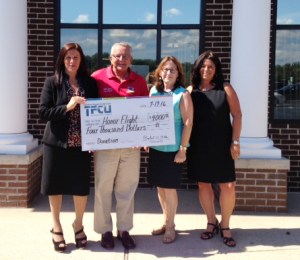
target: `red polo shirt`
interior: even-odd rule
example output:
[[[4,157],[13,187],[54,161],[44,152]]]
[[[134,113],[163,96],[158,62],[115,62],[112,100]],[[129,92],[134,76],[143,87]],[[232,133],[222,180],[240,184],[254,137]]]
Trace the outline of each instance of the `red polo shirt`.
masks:
[[[141,76],[134,72],[130,70],[128,76],[126,80],[122,82],[116,77],[112,70],[112,66],[105,68],[95,71],[91,76],[95,78],[97,82],[98,91],[99,97],[105,98],[116,97],[125,97],[144,96],[148,96],[149,93],[145,79]]]

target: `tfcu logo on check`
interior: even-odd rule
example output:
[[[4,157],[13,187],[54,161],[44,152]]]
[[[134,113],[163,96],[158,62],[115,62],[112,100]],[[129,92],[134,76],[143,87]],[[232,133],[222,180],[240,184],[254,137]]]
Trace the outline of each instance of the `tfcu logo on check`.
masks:
[[[104,104],[99,103],[101,104],[96,104],[94,105],[90,104],[84,105],[84,107],[85,113],[87,117],[95,115],[104,114],[111,114],[112,110],[112,107],[110,103],[102,103]]]

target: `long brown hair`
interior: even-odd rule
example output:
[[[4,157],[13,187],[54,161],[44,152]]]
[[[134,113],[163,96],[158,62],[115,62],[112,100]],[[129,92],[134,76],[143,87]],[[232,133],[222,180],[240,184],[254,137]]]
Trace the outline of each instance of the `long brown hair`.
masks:
[[[64,59],[68,51],[74,49],[78,51],[80,55],[81,59],[79,67],[77,73],[76,77],[81,78],[89,75],[85,60],[85,55],[84,57],[83,51],[80,45],[76,43],[66,43],[61,49],[58,55],[55,66],[55,74],[54,72],[55,78],[55,83],[60,86],[61,86],[63,81],[66,76],[65,71]]]
[[[182,65],[176,57],[172,56],[165,56],[157,67],[154,73],[155,83],[155,84],[157,91],[162,92],[164,91],[164,87],[163,82],[160,76],[162,69],[166,62],[171,61],[176,65],[178,72],[178,77],[174,85],[174,89],[175,89],[181,86],[184,87],[185,87],[185,78]]]

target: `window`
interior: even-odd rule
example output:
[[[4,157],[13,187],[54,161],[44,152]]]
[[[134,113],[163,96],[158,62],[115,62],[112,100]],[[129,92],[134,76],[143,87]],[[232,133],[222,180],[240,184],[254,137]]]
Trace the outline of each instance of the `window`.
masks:
[[[294,10],[300,10],[300,0],[277,0],[276,40],[275,61],[275,71],[273,89],[274,100],[273,113],[274,119],[283,120],[300,120],[300,12]]]
[[[127,0],[126,2],[123,0],[103,0],[103,23],[106,24],[156,24],[157,20],[157,1],[141,0]]]
[[[61,0],[61,6],[60,11],[61,9],[60,19],[61,23],[73,23],[80,24],[93,23],[97,24],[98,22],[98,0],[85,0],[87,1],[79,0]]]
[[[179,0],[163,0],[162,5],[162,23],[165,24],[195,24],[200,23],[200,12],[197,10],[200,10],[200,2],[202,1],[186,0],[185,1]]]
[[[123,0],[59,0],[56,5],[57,15],[56,33],[60,46],[56,46],[57,53],[62,45],[68,42],[76,42],[81,45],[86,56],[89,68],[92,72],[98,68],[105,67],[109,64],[109,55],[111,46],[116,42],[124,41],[130,43],[133,49],[133,70],[146,77],[147,73],[155,69],[161,58],[167,55],[175,55],[182,63],[186,73],[187,83],[189,83],[189,78],[192,64],[198,56],[201,48],[200,41],[202,34],[201,11],[201,1],[197,0],[159,0],[155,1],[143,0],[128,0],[124,2]]]

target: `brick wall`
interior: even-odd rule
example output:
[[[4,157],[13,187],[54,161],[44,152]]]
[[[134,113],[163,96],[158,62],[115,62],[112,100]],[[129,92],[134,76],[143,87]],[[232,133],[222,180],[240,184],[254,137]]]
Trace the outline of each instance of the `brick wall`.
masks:
[[[39,148],[26,155],[0,155],[0,207],[28,207],[34,198],[40,191],[41,172],[42,162],[42,156],[41,146]]]
[[[290,170],[287,177],[288,187],[288,192],[300,192],[300,131],[299,126],[295,125],[285,124],[280,126],[280,125],[274,123],[269,125],[269,133],[270,137],[273,141],[275,146],[282,150],[282,156],[290,160]]]
[[[54,69],[54,1],[50,0],[27,0],[28,16],[28,131],[36,138],[41,139],[46,124],[40,120],[38,114],[39,100],[41,91],[45,78],[53,74]]]
[[[28,131],[40,140],[42,136],[45,125],[45,123],[40,121],[38,117],[38,107],[40,94],[43,83],[46,77],[53,74],[54,60],[54,1],[48,0],[28,0],[28,49],[29,67],[28,98]],[[231,32],[232,10],[232,0],[206,0],[205,34],[204,48],[214,50],[220,57],[223,65],[225,78],[230,80]],[[299,139],[299,129],[296,127],[292,128],[288,125],[279,125],[269,124],[269,135],[277,147],[281,149],[284,157],[291,159],[291,169],[288,175],[288,183],[289,191],[296,191],[300,192],[300,156],[298,147],[300,143]],[[142,153],[140,186],[147,186],[146,178],[147,164],[147,155]],[[183,189],[195,187],[195,185],[188,182],[184,173],[182,187]],[[272,0],[272,8],[274,5],[274,0]],[[287,133],[291,128],[293,132]]]
[[[236,185],[236,205],[235,210],[240,211],[263,212],[287,212],[287,172],[289,168],[289,163],[287,159],[277,160],[250,159],[241,159],[236,162],[236,174],[237,178]]]
[[[41,89],[45,78],[53,74],[54,60],[54,5],[53,1],[47,0],[28,0],[28,48],[29,70],[28,103],[28,131],[40,140],[43,134],[45,123],[38,118],[38,108]],[[205,43],[205,48],[214,50],[218,53],[222,61],[224,69],[224,73],[229,79],[230,59],[231,27],[232,11],[232,0],[207,0],[207,7]],[[147,164],[148,158],[146,153],[142,153],[141,164],[141,168],[140,187],[149,187],[146,180],[147,170]],[[196,188],[195,183],[190,183],[186,175],[186,170],[184,170],[183,176],[182,189]]]
[[[232,0],[206,0],[205,25],[205,32],[204,49],[208,50],[208,49],[212,50],[218,54],[222,63],[223,71],[225,78],[229,81],[230,68],[231,46],[231,37],[232,15]]]

